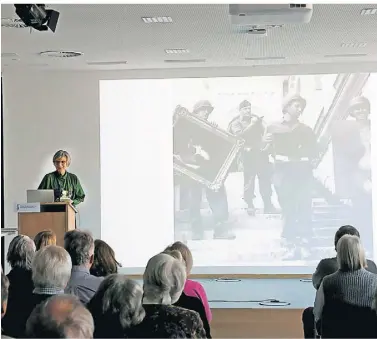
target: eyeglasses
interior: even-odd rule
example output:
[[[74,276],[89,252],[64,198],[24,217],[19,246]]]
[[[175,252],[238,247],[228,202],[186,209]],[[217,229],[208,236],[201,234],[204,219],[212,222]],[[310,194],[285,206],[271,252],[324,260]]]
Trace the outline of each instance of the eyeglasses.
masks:
[[[63,164],[63,165],[67,163],[66,161],[57,161],[57,160],[53,162],[56,164]]]

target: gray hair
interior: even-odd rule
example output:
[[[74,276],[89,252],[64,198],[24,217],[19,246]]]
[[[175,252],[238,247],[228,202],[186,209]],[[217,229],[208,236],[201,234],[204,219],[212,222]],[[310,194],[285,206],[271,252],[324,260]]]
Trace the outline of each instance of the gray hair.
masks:
[[[88,264],[90,262],[90,258],[94,255],[94,242],[93,238],[90,233],[78,230],[73,230],[66,233],[64,237],[64,247],[67,251],[71,257],[72,261],[72,265],[77,266]]]
[[[340,270],[345,271],[354,271],[366,267],[366,262],[365,253],[359,237],[354,235],[350,235],[346,234],[341,237],[338,242],[336,247],[337,251],[337,259]]]
[[[142,305],[143,290],[137,282],[127,278],[125,275],[117,274],[111,274],[103,280],[96,293],[88,304],[89,309],[93,315],[96,325],[96,331],[101,332],[102,329],[98,329],[97,325],[101,326],[101,319],[106,319],[105,323],[106,327],[120,325],[123,330],[135,325],[141,323],[145,316],[145,311]],[[95,320],[98,318],[99,325]]]
[[[53,245],[43,247],[43,248],[36,252],[32,264],[32,279],[35,287],[43,288],[48,287],[64,290],[66,287],[70,279],[72,266],[71,259],[68,253],[64,248]]]
[[[69,153],[67,151],[63,150],[60,150],[56,152],[53,157],[53,162],[54,162],[58,159],[64,157],[67,159],[67,166],[70,166],[71,162],[71,157]]]
[[[146,303],[153,303],[157,302],[165,305],[173,304],[178,300],[183,290],[186,279],[186,268],[182,260],[176,259],[171,254],[161,253],[151,258],[148,262],[143,276],[144,286],[144,296]]]
[[[55,295],[40,304],[34,309],[26,323],[26,336],[32,338],[93,338],[94,326],[93,318],[90,313],[77,297],[72,295]]]
[[[17,267],[27,269],[31,269],[31,264],[35,251],[35,245],[33,240],[29,237],[25,235],[17,235],[11,242],[8,249],[7,256],[7,260],[11,267],[13,268]]]

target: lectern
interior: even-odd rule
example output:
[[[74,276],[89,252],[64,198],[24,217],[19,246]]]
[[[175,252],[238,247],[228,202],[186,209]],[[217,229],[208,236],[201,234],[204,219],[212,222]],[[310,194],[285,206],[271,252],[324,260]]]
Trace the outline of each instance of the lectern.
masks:
[[[40,210],[37,212],[18,212],[18,233],[34,238],[36,234],[44,230],[51,229],[56,235],[57,245],[62,246],[64,245],[64,235],[67,231],[75,229],[75,215],[77,211],[71,203],[67,202],[57,202],[53,203],[40,203]]]

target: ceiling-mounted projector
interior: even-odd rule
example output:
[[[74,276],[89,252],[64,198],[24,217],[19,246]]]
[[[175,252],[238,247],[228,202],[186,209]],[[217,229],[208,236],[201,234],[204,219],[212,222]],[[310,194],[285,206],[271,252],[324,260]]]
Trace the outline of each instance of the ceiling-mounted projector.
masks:
[[[59,12],[49,9],[45,9],[45,4],[15,4],[16,12],[20,19],[24,22],[26,26],[31,27],[37,30],[41,31],[45,31],[49,29],[54,32],[55,32],[59,16]]]
[[[247,26],[277,26],[291,24],[309,23],[311,19],[313,11],[313,5],[309,4],[229,4],[229,13],[232,25]]]

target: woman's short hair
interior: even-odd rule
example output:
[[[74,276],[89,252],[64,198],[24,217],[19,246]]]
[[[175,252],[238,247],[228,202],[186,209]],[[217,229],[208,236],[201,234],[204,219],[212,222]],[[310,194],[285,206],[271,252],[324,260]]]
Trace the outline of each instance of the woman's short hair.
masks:
[[[91,274],[96,276],[103,277],[107,276],[114,273],[118,273],[118,267],[121,267],[121,264],[115,259],[115,255],[114,250],[104,241],[98,239],[94,241],[94,261],[92,266],[90,270]]]
[[[66,250],[59,246],[51,245],[42,248],[38,251],[36,253],[33,259],[32,266],[32,279],[35,287],[42,288],[50,287],[62,290],[65,289],[69,281],[71,275],[72,265],[71,258]]]
[[[113,331],[119,329],[121,332],[130,327],[141,323],[145,316],[145,311],[142,305],[143,289],[137,282],[132,280],[121,274],[111,274],[104,279],[93,297],[87,305],[93,316],[97,335],[102,336],[108,332],[109,328]]]
[[[40,232],[34,237],[34,241],[36,248],[37,251],[43,247],[50,245],[56,245],[56,234],[51,230],[45,230]]]
[[[17,235],[11,242],[8,249],[7,256],[7,260],[11,267],[13,268],[17,267],[27,269],[31,269],[31,265],[32,261],[35,251],[35,245],[33,240],[29,237],[25,235]]]
[[[53,158],[53,162],[54,164],[57,159],[64,157],[67,159],[67,166],[70,166],[71,162],[71,157],[69,153],[67,151],[63,150],[59,150],[54,154]]]
[[[354,235],[350,235],[346,234],[340,238],[337,244],[337,259],[340,270],[345,271],[354,271],[366,267],[366,263],[365,252],[359,237]]]
[[[179,241],[176,242],[166,248],[165,251],[167,250],[170,251],[176,250],[180,252],[182,256],[186,266],[187,275],[188,274],[190,273],[193,266],[193,257],[191,252],[189,248],[183,243]]]
[[[177,259],[170,254],[162,253],[153,256],[148,262],[143,277],[144,297],[146,301],[168,305],[173,304],[178,300],[183,290],[186,279],[186,269],[183,261]]]

